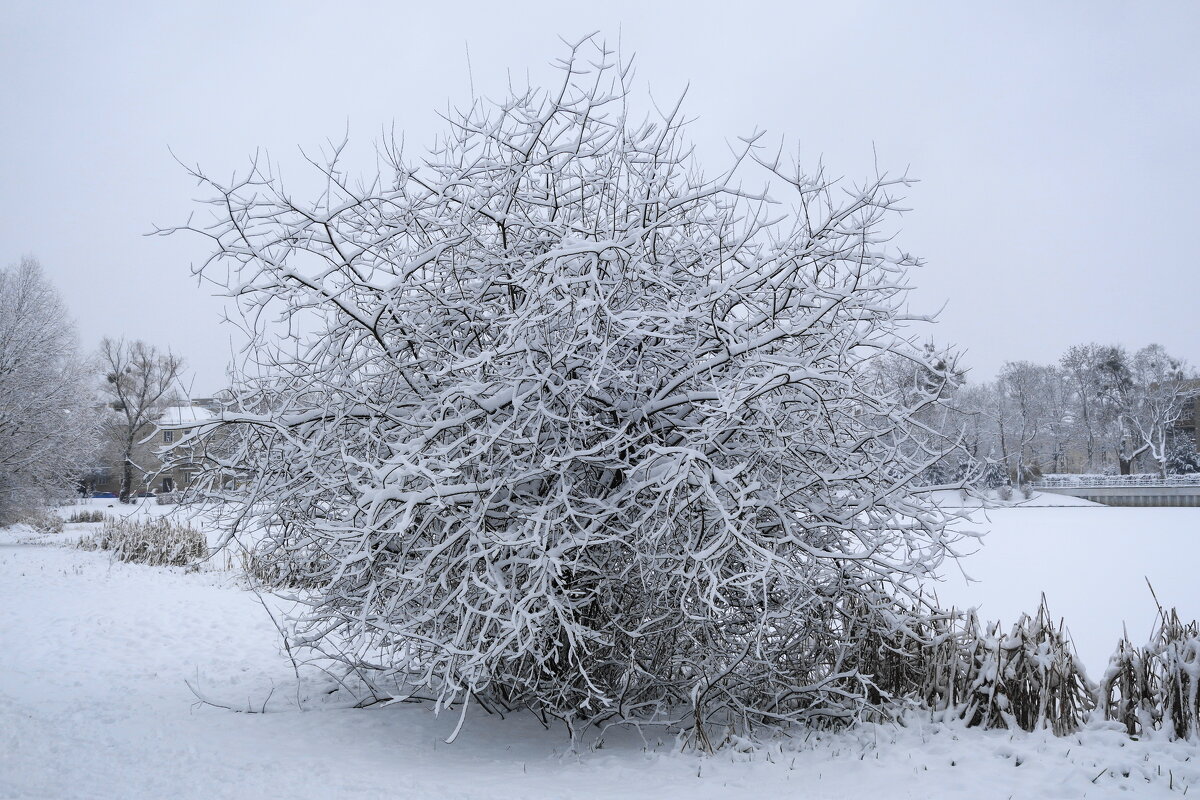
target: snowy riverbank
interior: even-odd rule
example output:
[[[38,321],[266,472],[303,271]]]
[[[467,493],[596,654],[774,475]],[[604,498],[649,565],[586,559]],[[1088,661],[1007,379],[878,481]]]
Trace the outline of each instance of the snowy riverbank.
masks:
[[[197,572],[114,563],[104,554],[58,546],[77,531],[49,538],[0,532],[0,579],[5,607],[0,629],[0,798],[240,798],[281,797],[530,798],[921,797],[960,798],[1174,796],[1200,781],[1200,747],[1157,739],[1134,741],[1101,725],[1072,737],[973,730],[941,725],[880,726],[745,752],[727,748],[711,758],[679,753],[671,740],[643,742],[629,731],[608,736],[603,749],[571,753],[561,731],[546,731],[528,714],[502,720],[472,709],[465,731],[454,745],[443,744],[458,715],[436,716],[419,704],[351,711],[328,704],[318,675],[302,675],[300,689],[264,609],[233,572],[216,569]],[[1142,606],[1125,606],[1145,591],[1138,570],[1158,566],[1152,577],[1161,598],[1191,616],[1200,608],[1194,583],[1199,515],[1187,509],[1116,509],[1058,508],[993,510],[983,550],[965,563],[982,582],[960,597],[983,602],[985,615],[1012,621],[1016,609],[1032,609],[1043,586],[1055,614],[1065,615],[1073,630],[1100,628],[1115,642],[1121,618],[1150,624]],[[264,714],[235,713],[198,704],[186,681],[231,707],[270,711]],[[956,599],[948,583],[942,596]]]

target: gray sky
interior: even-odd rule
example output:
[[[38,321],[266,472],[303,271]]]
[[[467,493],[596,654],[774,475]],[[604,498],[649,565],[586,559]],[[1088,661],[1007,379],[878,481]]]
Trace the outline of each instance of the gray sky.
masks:
[[[1198,3],[1002,3],[984,11],[973,3],[595,3],[589,12],[580,3],[55,3],[4,1],[0,38],[0,264],[32,252],[64,294],[89,350],[105,335],[141,338],[183,353],[194,371],[197,396],[221,386],[230,336],[218,323],[223,305],[191,277],[189,265],[208,254],[199,237],[145,237],[154,226],[184,222],[198,191],[169,153],[225,177],[263,147],[288,177],[305,171],[298,146],[312,150],[347,130],[363,153],[386,125],[407,133],[410,153],[441,129],[435,110],[469,99],[472,75],[477,94],[500,95],[510,72],[537,81],[562,50],[558,41],[598,30],[638,58],[638,81],[658,98],[671,99],[687,86],[693,137],[711,173],[722,165],[722,142],[760,127],[790,137],[811,164],[822,156],[832,172],[856,179],[880,167],[918,176],[898,243],[929,262],[914,278],[913,306],[928,311],[947,303],[935,337],[963,348],[975,378],[990,378],[1005,360],[1053,361],[1070,344],[1094,340],[1137,347],[1155,340],[1194,364],[1200,363],[1200,270],[1189,252],[1200,215],[1200,11]]]

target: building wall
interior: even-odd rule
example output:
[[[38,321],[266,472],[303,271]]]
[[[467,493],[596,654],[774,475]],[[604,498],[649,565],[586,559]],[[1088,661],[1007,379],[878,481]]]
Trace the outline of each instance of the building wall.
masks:
[[[1191,427],[1197,450],[1200,451],[1200,394],[1193,400],[1193,413],[1191,419]]]
[[[135,492],[152,491],[157,493],[188,488],[194,477],[193,472],[185,467],[179,467],[169,470],[162,470],[162,461],[156,453],[162,448],[180,440],[192,429],[188,428],[169,431],[156,430],[151,439],[136,446],[133,461],[148,474],[139,482],[140,472],[135,469]],[[110,463],[100,464],[81,479],[81,489],[89,494],[104,493],[119,494],[123,468],[119,458],[113,456]],[[169,433],[172,441],[166,441]]]

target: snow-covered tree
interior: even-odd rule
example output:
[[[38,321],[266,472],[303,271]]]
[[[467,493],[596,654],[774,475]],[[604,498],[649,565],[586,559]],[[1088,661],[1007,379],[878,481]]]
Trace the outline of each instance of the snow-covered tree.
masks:
[[[108,400],[111,412],[105,417],[105,431],[123,467],[119,494],[121,502],[128,502],[136,488],[135,479],[145,480],[148,464],[138,464],[137,447],[152,432],[159,413],[174,400],[174,393],[183,365],[183,359],[169,352],[161,353],[157,348],[142,341],[111,340],[106,338],[101,343],[99,357],[103,378],[101,390]],[[142,461],[147,461],[151,454],[145,453]]]
[[[951,401],[965,381],[965,375],[959,367],[956,355],[928,341],[923,344],[916,359],[913,353],[892,353],[873,360],[870,370],[874,376],[876,392],[894,395],[892,400],[912,410],[906,436],[912,456],[922,458],[934,453],[943,453],[942,459],[928,469],[924,479],[937,483],[964,480],[978,472],[979,464],[967,444],[965,433],[971,422]]]
[[[1054,365],[1040,365],[1025,361],[1004,363],[995,386],[1004,410],[997,416],[1001,449],[1004,454],[1009,472],[1021,484],[1037,474],[1047,471],[1058,472],[1064,469],[1072,443],[1073,400],[1070,386],[1061,371]]]
[[[1166,466],[1169,473],[1176,474],[1200,473],[1200,450],[1197,446],[1195,436],[1192,430],[1176,430],[1169,438],[1167,452],[1167,461]]]
[[[201,273],[225,285],[259,335],[251,351],[258,371],[244,378],[238,406],[191,439],[227,432],[211,490],[237,470],[247,477],[224,495],[238,503],[230,535],[254,528],[257,557],[301,573],[308,613],[293,622],[295,639],[347,664],[381,696],[433,691],[440,705],[474,700],[488,707],[525,707],[575,723],[605,719],[679,723],[704,747],[713,723],[745,728],[806,720],[850,720],[861,714],[872,678],[855,667],[856,630],[900,627],[919,610],[913,583],[936,567],[953,543],[944,514],[923,500],[922,472],[937,459],[913,419],[946,382],[923,383],[907,396],[877,387],[872,363],[895,352],[924,364],[923,354],[904,338],[906,273],[918,261],[890,245],[904,177],[881,176],[853,186],[801,171],[762,149],[759,134],[742,141],[728,170],[707,178],[691,153],[678,106],[640,122],[631,106],[628,68],[590,38],[570,48],[559,85],[473,106],[451,119],[448,132],[424,158],[409,162],[392,142],[380,148],[388,171],[361,184],[348,177],[336,149],[322,168],[324,190],[310,203],[293,197],[265,162],[228,184],[196,171],[213,193],[211,223],[188,225],[215,246]],[[743,188],[757,169],[768,192]],[[273,310],[285,325],[263,325]]]
[[[36,260],[28,256],[15,266],[0,270],[0,521],[10,518],[18,508],[43,502],[55,494],[72,490],[80,474],[90,468],[97,441],[95,427],[96,418],[88,403],[88,372],[79,358],[74,325],[61,299]]]
[[[1125,438],[1131,448],[1131,454],[1122,458],[1122,465],[1131,464],[1137,456],[1145,453],[1162,477],[1166,477],[1171,435],[1178,421],[1183,417],[1196,393],[1196,388],[1190,378],[1192,373],[1184,362],[1169,355],[1161,345],[1151,344],[1137,351],[1131,362],[1133,380],[1125,402],[1121,417]]]
[[[1076,429],[1075,439],[1084,456],[1083,472],[1098,472],[1104,469],[1106,457],[1119,448],[1119,423],[1121,400],[1129,386],[1128,356],[1122,347],[1089,343],[1070,347],[1061,358],[1059,364],[1071,395],[1072,420]]]

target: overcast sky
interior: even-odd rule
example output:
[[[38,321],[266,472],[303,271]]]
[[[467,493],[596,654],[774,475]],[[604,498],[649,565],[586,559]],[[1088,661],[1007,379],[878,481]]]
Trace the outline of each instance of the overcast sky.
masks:
[[[537,82],[562,50],[557,37],[577,38],[596,29],[637,57],[639,86],[665,99],[689,87],[686,108],[696,119],[690,133],[711,173],[723,165],[721,141],[760,128],[790,137],[811,164],[822,157],[833,172],[857,179],[880,167],[918,176],[898,243],[928,262],[914,277],[913,305],[926,312],[946,304],[935,337],[962,349],[976,379],[990,378],[1005,360],[1053,361],[1070,344],[1094,340],[1137,346],[1156,341],[1194,364],[1200,363],[1200,265],[1192,252],[1200,211],[1200,3],[997,3],[987,12],[972,3],[548,3],[57,3],[4,1],[0,46],[0,264],[36,254],[76,315],[83,345],[92,350],[103,335],[145,339],[183,354],[193,369],[195,396],[221,386],[231,335],[219,322],[223,304],[191,277],[190,266],[208,254],[199,237],[146,237],[155,225],[179,224],[193,211],[197,190],[170,153],[222,176],[242,167],[255,149],[266,148],[285,176],[305,171],[298,147],[313,149],[349,129],[353,143],[367,149],[385,126],[406,132],[410,151],[442,129],[435,112],[477,94],[500,95],[508,73]]]

